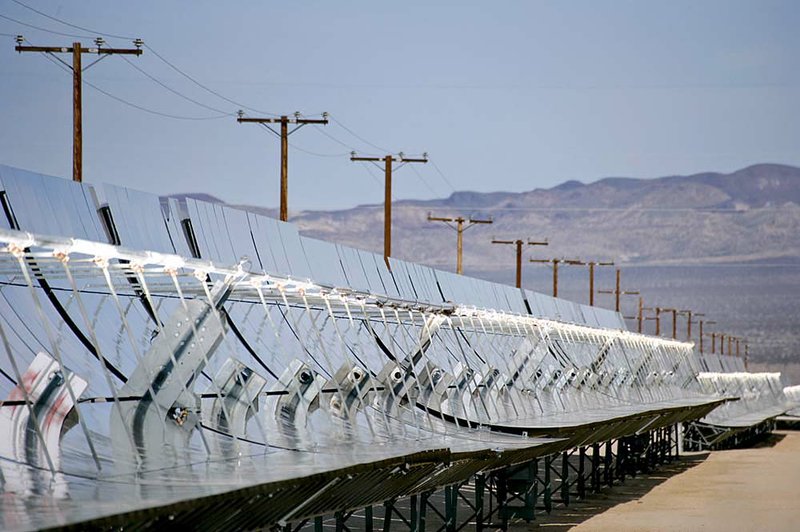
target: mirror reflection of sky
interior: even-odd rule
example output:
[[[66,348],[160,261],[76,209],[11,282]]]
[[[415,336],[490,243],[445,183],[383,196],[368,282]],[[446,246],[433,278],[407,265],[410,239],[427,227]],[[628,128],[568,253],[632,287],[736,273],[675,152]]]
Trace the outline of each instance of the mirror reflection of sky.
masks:
[[[307,126],[290,137],[290,209],[330,209],[383,201],[380,170],[348,161],[351,149],[367,154],[428,152],[436,165],[411,165],[396,174],[396,198],[429,198],[449,195],[453,190],[519,191],[552,186],[568,179],[588,181],[607,176],[650,177],[706,171],[731,171],[760,161],[800,165],[796,139],[800,138],[800,33],[800,4],[793,1],[736,1],[416,2],[260,2],[122,3],[19,0],[43,13],[92,31],[72,28],[8,0],[0,8],[0,163],[65,177],[71,174],[71,75],[43,56],[15,53],[13,35],[23,34],[31,45],[69,45],[75,38],[25,26],[21,22],[56,32],[88,36],[80,41],[88,46],[97,32],[143,39],[152,48],[130,61],[183,97],[168,91],[118,57],[108,58],[85,72],[85,80],[107,93],[148,110],[184,118],[170,118],[131,107],[87,85],[84,89],[84,173],[87,182],[109,182],[156,193],[207,192],[230,202],[277,206],[279,143],[271,133],[253,124],[238,125],[232,115],[243,106],[248,116],[300,112],[313,117],[326,110],[336,120],[326,127]],[[204,89],[160,60],[153,51],[202,84]],[[131,40],[107,38],[109,45],[127,47]]]

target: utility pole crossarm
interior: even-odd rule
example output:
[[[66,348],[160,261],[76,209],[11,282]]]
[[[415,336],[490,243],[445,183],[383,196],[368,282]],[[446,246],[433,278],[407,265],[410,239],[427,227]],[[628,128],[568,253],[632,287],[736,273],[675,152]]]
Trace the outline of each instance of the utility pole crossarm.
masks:
[[[439,221],[448,223],[457,221],[458,219],[453,218],[441,217],[436,217],[429,214],[428,213],[427,220],[430,221]],[[459,219],[463,222],[463,217]]]
[[[117,48],[85,48],[80,46],[80,53],[85,53],[103,55],[133,55],[140,56],[144,51],[140,48],[129,49]],[[29,46],[21,45],[16,45],[14,51],[21,52],[54,53],[73,53],[77,47]]]
[[[284,117],[268,118],[240,117],[237,117],[237,122],[242,123],[282,123]],[[326,125],[329,123],[327,119],[305,119],[291,118],[286,117],[286,122],[290,124],[313,124]]]
[[[622,295],[640,295],[640,291],[636,290],[637,291],[620,291],[621,296]],[[598,290],[597,293],[604,294],[616,294],[616,290],[601,289],[603,290]]]

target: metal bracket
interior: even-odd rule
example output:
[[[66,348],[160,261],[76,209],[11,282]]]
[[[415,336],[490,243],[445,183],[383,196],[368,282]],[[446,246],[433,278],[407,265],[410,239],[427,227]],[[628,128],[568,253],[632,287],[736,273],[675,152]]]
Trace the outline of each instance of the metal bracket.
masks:
[[[267,383],[266,379],[239,361],[231,358],[226,361],[214,377],[212,388],[215,392],[219,391],[219,397],[215,398],[205,417],[210,426],[221,432],[237,437],[245,437],[247,421],[258,409],[258,396]]]
[[[320,397],[325,381],[323,377],[302,361],[295,359],[289,365],[275,385],[271,388],[270,392],[284,392],[280,395],[271,395],[267,401],[268,411],[271,410],[274,414],[273,421],[277,423],[278,429],[283,433],[296,433],[297,429],[304,429],[307,424],[309,415],[319,407]]]
[[[0,476],[6,485],[5,491],[27,491],[34,488],[35,478],[28,472],[22,471],[17,464],[27,464],[56,473],[60,466],[60,438],[75,424],[76,416],[71,416],[75,405],[72,397],[78,398],[87,388],[87,381],[61,366],[57,361],[44,352],[39,352],[21,378],[21,383],[12,389],[5,404],[0,409],[0,456],[10,459],[0,461]],[[66,496],[65,490],[61,495]]]
[[[323,389],[326,393],[320,401],[320,407],[330,413],[333,418],[353,422],[360,407],[368,404],[371,391],[371,378],[367,371],[357,366],[343,365],[325,385]]]
[[[377,394],[374,400],[377,409],[382,410],[392,417],[397,417],[399,406],[407,402],[411,402],[416,394],[413,385],[416,381],[411,373],[405,370],[394,362],[388,362],[379,373],[376,380],[385,388],[381,394]]]
[[[231,281],[224,283],[217,283],[212,290],[213,307],[208,301],[197,299],[189,300],[179,306],[165,323],[141,361],[120,391],[121,395],[142,397],[139,401],[121,403],[119,409],[112,409],[111,434],[115,450],[120,457],[126,457],[132,453],[130,434],[139,456],[157,460],[166,456],[164,444],[168,443],[178,450],[188,446],[192,432],[199,422],[200,397],[189,389],[224,338],[224,323],[217,311],[229,293]]]
[[[421,389],[418,401],[425,406],[440,411],[442,403],[447,400],[450,385],[455,381],[454,377],[439,367],[429,362],[420,376],[419,384]]]

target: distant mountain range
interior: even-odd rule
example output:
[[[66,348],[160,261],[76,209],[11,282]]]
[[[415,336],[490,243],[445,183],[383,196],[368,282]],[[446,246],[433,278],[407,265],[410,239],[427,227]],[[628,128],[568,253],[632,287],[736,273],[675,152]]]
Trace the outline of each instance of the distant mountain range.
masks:
[[[729,174],[712,173],[645,179],[610,177],[587,184],[572,180],[552,188],[515,193],[459,191],[444,199],[397,201],[393,211],[393,253],[399,257],[446,269],[455,269],[455,232],[440,223],[427,222],[428,211],[438,216],[492,217],[494,224],[476,226],[465,233],[464,256],[466,270],[474,272],[499,272],[513,267],[513,250],[491,244],[492,237],[507,239],[549,239],[549,248],[530,247],[526,256],[616,260],[618,264],[699,264],[800,259],[800,168],[775,164],[757,164]],[[291,218],[305,235],[381,252],[383,205],[364,205],[345,210],[299,212]],[[275,217],[277,210],[250,206],[239,206]],[[188,194],[199,199],[220,202],[217,198],[202,194]]]

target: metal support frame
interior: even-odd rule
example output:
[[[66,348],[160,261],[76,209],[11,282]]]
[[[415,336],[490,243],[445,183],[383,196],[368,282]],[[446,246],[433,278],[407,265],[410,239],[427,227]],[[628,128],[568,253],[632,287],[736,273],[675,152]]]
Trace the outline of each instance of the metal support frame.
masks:
[[[659,465],[679,458],[680,425],[676,424],[621,438],[568,449],[523,463],[475,474],[467,481],[413,494],[401,499],[391,499],[384,502],[382,514],[371,506],[361,509],[336,512],[328,518],[320,516],[274,529],[283,531],[310,530],[317,532],[334,527],[336,531],[361,530],[371,531],[381,527],[386,531],[396,529],[418,532],[455,532],[463,530],[507,529],[510,522],[516,520],[533,521],[540,512],[549,513],[559,507],[568,507],[576,498],[582,500],[606,488],[625,481],[626,476],[634,477],[640,472],[649,472]],[[683,438],[697,429],[694,424],[685,424]],[[764,425],[758,433],[770,428]]]
[[[768,419],[758,424],[744,428],[733,428],[710,425],[696,421],[684,424],[682,433],[683,449],[691,451],[713,450],[732,449],[748,445],[775,430],[776,423],[774,419]]]

